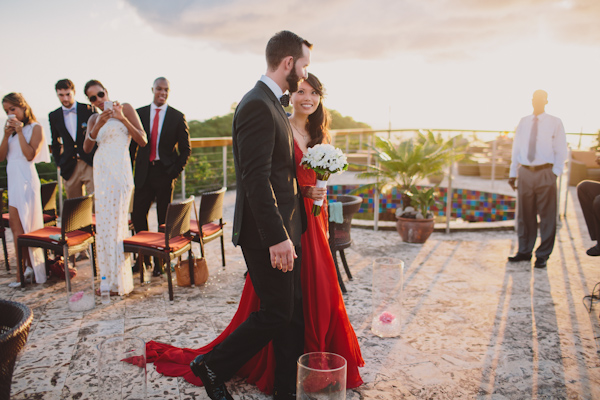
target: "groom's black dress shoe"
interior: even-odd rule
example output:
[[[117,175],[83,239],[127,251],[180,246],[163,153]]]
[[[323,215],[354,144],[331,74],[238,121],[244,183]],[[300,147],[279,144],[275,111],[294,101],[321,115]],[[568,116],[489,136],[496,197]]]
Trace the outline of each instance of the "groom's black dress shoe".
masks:
[[[547,258],[536,258],[534,265],[535,268],[546,268],[547,264]]]
[[[531,259],[531,254],[527,255],[527,254],[520,253],[516,253],[515,256],[508,257],[508,261],[511,262],[530,261]]]
[[[586,254],[590,256],[600,256],[600,245],[598,244],[586,251]]]
[[[207,365],[204,360],[204,355],[199,355],[190,363],[190,367],[194,375],[201,379],[208,395],[212,400],[233,400],[233,397],[229,393],[225,385]]]

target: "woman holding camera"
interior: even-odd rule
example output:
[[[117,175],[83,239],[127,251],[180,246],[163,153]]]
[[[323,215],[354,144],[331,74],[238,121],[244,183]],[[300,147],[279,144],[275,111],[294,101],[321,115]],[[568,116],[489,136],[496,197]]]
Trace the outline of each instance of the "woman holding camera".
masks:
[[[8,203],[10,223],[16,253],[17,251],[17,239],[20,234],[27,233],[43,228],[44,224],[42,211],[40,181],[35,166],[36,162],[50,162],[49,153],[42,127],[37,121],[29,105],[20,93],[10,93],[2,99],[2,105],[8,117],[4,130],[4,136],[0,145],[0,162],[7,160],[8,191],[9,197]],[[36,283],[44,283],[46,279],[43,250],[38,248],[29,250],[23,254],[27,267],[24,275],[26,280],[32,279],[35,274]],[[17,281],[9,284],[10,287],[20,287],[20,274],[17,273]]]
[[[90,152],[97,142],[98,148],[95,154],[93,171],[95,190],[96,239],[98,262],[102,276],[106,276],[112,295],[125,295],[133,291],[133,281],[131,265],[131,256],[123,252],[123,240],[128,236],[128,211],[134,186],[133,181],[131,161],[129,153],[129,145],[132,137],[141,148],[147,144],[147,138],[135,109],[129,104],[110,101],[107,91],[99,81],[91,80],[86,83],[84,91],[91,104],[103,111],[101,114],[95,114],[90,117],[83,151]]]

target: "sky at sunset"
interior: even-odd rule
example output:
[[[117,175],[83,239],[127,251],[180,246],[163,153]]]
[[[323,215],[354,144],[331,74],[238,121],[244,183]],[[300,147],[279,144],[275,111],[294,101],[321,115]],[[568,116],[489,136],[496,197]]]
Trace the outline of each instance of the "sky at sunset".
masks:
[[[102,2],[26,0],[0,3],[0,24],[4,35],[2,60],[0,64],[0,96],[13,91],[22,92],[40,120],[45,121],[48,113],[60,105],[53,90],[56,80],[67,77],[75,82],[78,101],[86,101],[82,88],[88,79],[99,79],[107,88],[112,99],[131,103],[135,108],[151,103],[151,82],[160,75],[172,81],[169,104],[185,113],[188,119],[201,120],[228,113],[265,70],[264,46],[276,31],[289,28],[314,44],[310,70],[320,78],[327,90],[326,106],[378,128],[387,128],[390,119],[393,128],[426,128],[512,130],[522,116],[531,113],[531,94],[538,88],[549,92],[548,112],[561,118],[568,132],[597,132],[600,125],[600,0],[407,0],[391,1],[325,0],[283,1],[205,0],[106,0]]]

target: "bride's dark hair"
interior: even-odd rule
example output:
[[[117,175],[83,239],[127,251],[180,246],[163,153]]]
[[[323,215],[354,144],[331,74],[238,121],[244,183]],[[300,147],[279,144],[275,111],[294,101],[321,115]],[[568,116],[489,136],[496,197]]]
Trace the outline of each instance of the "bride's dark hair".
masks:
[[[329,113],[324,107],[322,101],[324,97],[325,93],[324,87],[320,81],[315,75],[308,73],[308,77],[305,81],[318,93],[320,97],[319,104],[315,112],[309,115],[306,126],[306,129],[310,136],[310,140],[307,145],[308,148],[315,146],[316,144],[329,143],[331,142],[329,131],[330,118]]]

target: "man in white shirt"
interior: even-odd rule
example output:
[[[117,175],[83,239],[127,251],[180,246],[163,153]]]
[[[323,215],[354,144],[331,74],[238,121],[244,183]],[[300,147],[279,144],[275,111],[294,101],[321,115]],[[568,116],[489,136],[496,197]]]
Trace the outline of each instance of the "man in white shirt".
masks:
[[[68,79],[61,79],[55,85],[56,95],[63,105],[49,114],[49,120],[52,138],[51,148],[55,163],[60,169],[60,173],[64,180],[67,198],[81,197],[84,193],[83,186],[85,186],[87,194],[94,193],[93,174],[93,159],[97,146],[88,154],[82,149],[87,129],[87,121],[96,111],[92,105],[75,102],[75,85]]]
[[[516,255],[508,258],[509,262],[530,261],[537,237],[538,225],[538,214],[540,221],[539,226],[541,242],[536,250],[535,268],[545,268],[549,257],[553,249],[555,239],[557,206],[557,190],[556,179],[563,173],[564,165],[567,155],[566,136],[562,121],[558,118],[545,113],[545,106],[548,102],[546,92],[542,90],[536,90],[532,97],[533,114],[522,118],[516,130],[513,144],[509,183],[513,190],[517,190],[518,216],[517,220],[518,242],[518,251]]]

